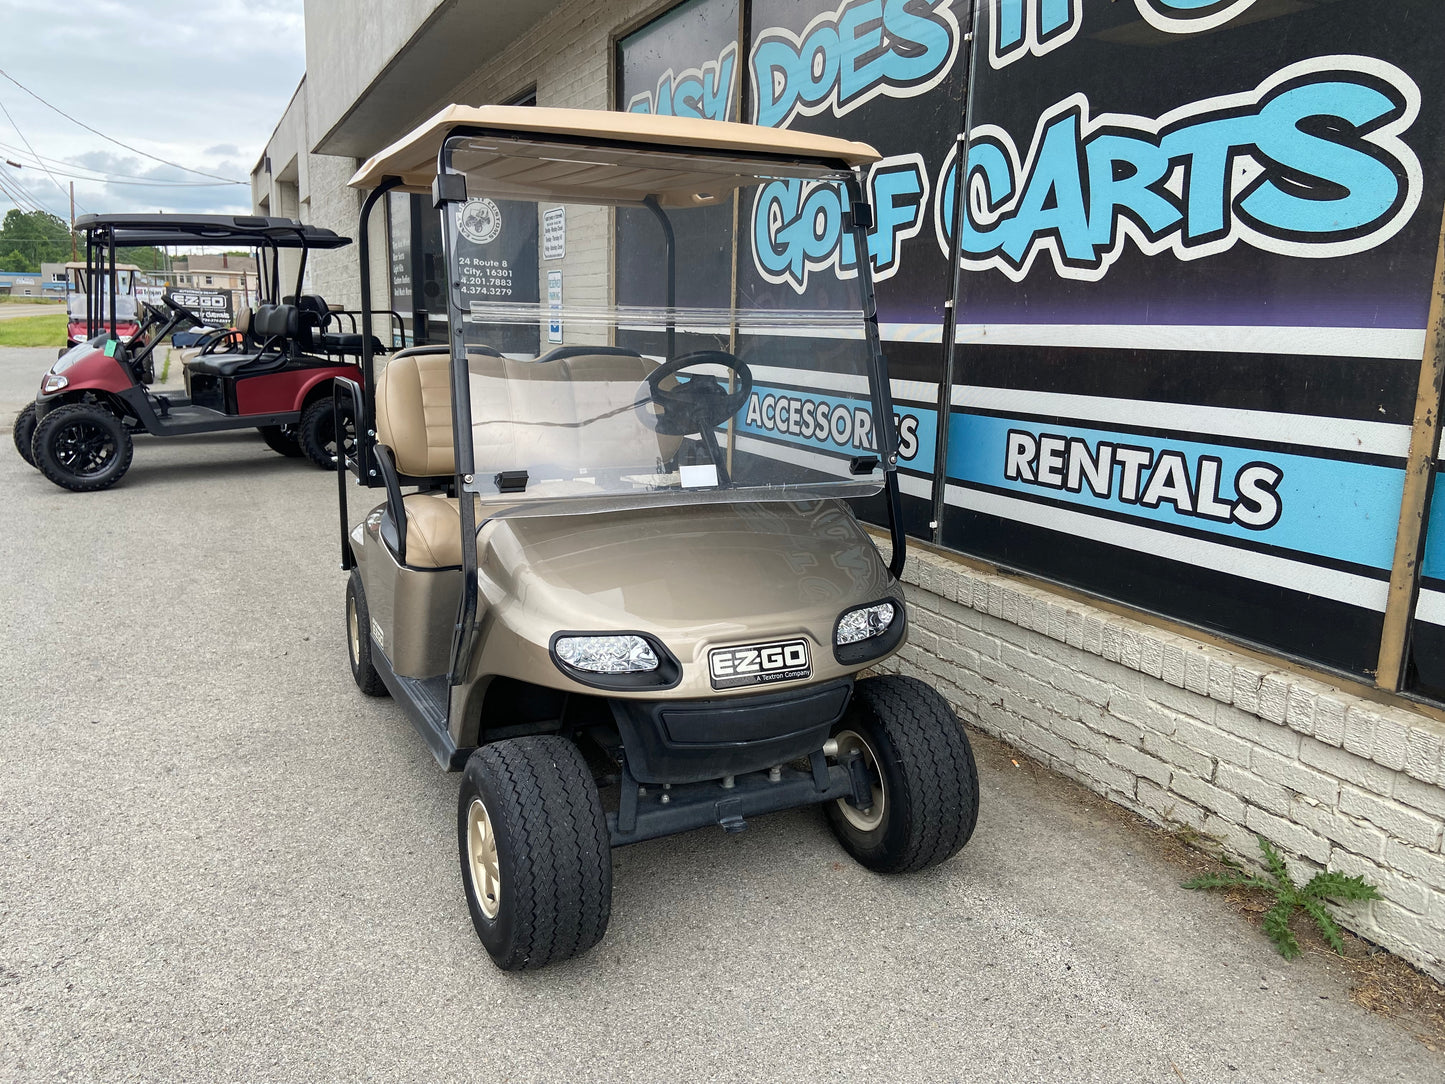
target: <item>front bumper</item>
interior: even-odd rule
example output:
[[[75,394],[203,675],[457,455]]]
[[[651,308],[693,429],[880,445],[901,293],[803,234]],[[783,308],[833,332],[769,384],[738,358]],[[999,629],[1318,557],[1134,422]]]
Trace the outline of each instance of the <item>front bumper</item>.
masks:
[[[691,783],[768,769],[809,755],[822,748],[834,725],[842,718],[851,699],[853,681],[851,677],[774,693],[706,699],[609,699],[613,717],[622,738],[628,770],[635,779],[644,784]]]

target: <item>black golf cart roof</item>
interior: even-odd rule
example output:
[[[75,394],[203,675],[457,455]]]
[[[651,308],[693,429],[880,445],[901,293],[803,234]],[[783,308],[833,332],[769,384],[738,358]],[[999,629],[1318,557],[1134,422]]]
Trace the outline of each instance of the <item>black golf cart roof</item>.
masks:
[[[304,249],[335,249],[350,244],[352,240],[328,229],[307,225],[293,219],[257,216],[128,213],[124,214],[85,214],[76,219],[75,226],[79,231],[113,233],[117,247],[192,245],[235,245]]]

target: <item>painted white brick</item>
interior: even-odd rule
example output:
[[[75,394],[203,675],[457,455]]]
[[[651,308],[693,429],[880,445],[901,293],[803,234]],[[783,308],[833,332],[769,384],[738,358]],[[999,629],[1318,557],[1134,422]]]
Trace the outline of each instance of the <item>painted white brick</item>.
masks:
[[[1227,763],[1219,763],[1214,779],[1216,785],[1244,799],[1251,804],[1282,817],[1289,815],[1290,795],[1283,787],[1264,781],[1250,771]]]
[[[1405,765],[1408,730],[1398,719],[1389,714],[1380,714],[1375,725],[1372,757],[1377,763],[1396,771],[1404,770]]]
[[[1353,819],[1327,807],[1320,806],[1307,800],[1297,799],[1291,804],[1289,814],[1291,820],[1330,840],[1345,851],[1377,862],[1383,860],[1388,837],[1384,831],[1365,822]]]
[[[1404,770],[1411,776],[1427,784],[1438,783],[1445,789],[1445,771],[1442,767],[1442,762],[1445,758],[1445,735],[1426,728],[1422,725],[1412,728],[1407,738]]]
[[[1328,861],[1330,854],[1330,844],[1326,839],[1305,827],[1277,816],[1254,806],[1248,806],[1245,821],[1246,826],[1281,847],[1321,865]]]
[[[1185,688],[1202,696],[1208,696],[1210,689],[1210,660],[1201,647],[1196,646],[1185,651]]]
[[[1343,746],[1348,752],[1360,757],[1370,758],[1373,750],[1375,727],[1378,716],[1372,708],[1357,704],[1349,707],[1346,713]]]
[[[1305,738],[1301,743],[1300,760],[1307,765],[1361,788],[1382,795],[1390,795],[1394,784],[1394,776],[1389,770],[1353,755],[1346,751],[1321,744],[1313,739]]]
[[[1271,722],[1237,707],[1222,705],[1216,707],[1212,721],[1216,727],[1251,743],[1281,755],[1293,757],[1297,755],[1301,740],[1300,735],[1279,723]]]
[[[1313,735],[1315,731],[1315,715],[1317,698],[1315,693],[1302,684],[1295,684],[1290,687],[1288,692],[1285,723],[1292,729],[1302,734]]]
[[[1289,692],[1289,685],[1284,674],[1274,673],[1265,676],[1261,682],[1258,694],[1258,713],[1262,718],[1277,724],[1285,724]]]
[[[1316,700],[1314,736],[1324,743],[1338,748],[1343,745],[1346,712],[1349,706],[1347,702],[1337,697],[1325,695]]]
[[[1347,785],[1341,790],[1340,807],[1342,812],[1374,824],[1394,838],[1427,850],[1439,850],[1441,823],[1439,819],[1411,810],[1399,802],[1379,797]]]
[[[1391,839],[1385,846],[1384,864],[1405,874],[1423,881],[1436,889],[1445,890],[1445,855],[1420,849]]]
[[[1146,779],[1140,779],[1136,786],[1136,798],[1141,805],[1157,814],[1162,821],[1187,825],[1197,830],[1203,830],[1207,815],[1204,810],[1174,793]]]
[[[1395,779],[1393,796],[1398,800],[1433,817],[1438,821],[1445,820],[1445,786],[1431,785],[1403,775]]]
[[[1339,781],[1329,774],[1304,766],[1296,760],[1279,755],[1257,747],[1251,752],[1250,769],[1262,779],[1282,786],[1332,807],[1338,802],[1340,787]]]
[[[1183,797],[1233,823],[1242,825],[1245,821],[1245,804],[1242,799],[1210,783],[1182,773],[1175,773],[1170,784],[1170,789]]]
[[[1210,723],[1201,723],[1180,717],[1176,721],[1175,738],[1193,749],[1218,759],[1242,766],[1248,766],[1254,746],[1249,743],[1219,730]]]
[[[1196,751],[1170,738],[1151,731],[1145,731],[1143,737],[1143,750],[1178,770],[1186,772],[1202,779],[1212,779],[1215,763],[1212,758]]]
[[[1134,789],[1134,776],[1092,752],[1080,751],[1075,755],[1075,765],[1079,772],[1089,779],[1121,793],[1132,794]]]

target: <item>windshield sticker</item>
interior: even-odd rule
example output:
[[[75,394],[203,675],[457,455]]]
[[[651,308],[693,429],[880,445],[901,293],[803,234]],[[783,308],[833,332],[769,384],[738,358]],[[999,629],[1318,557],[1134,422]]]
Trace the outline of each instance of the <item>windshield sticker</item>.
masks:
[[[501,234],[503,222],[501,212],[497,204],[491,199],[482,198],[467,200],[458,217],[458,227],[463,236],[474,244],[483,245],[490,244]]]
[[[1040,118],[1025,162],[1008,132],[991,124],[971,131],[961,260],[968,270],[998,270],[1014,281],[1024,280],[1038,255],[1046,252],[1060,277],[1085,281],[1102,279],[1130,242],[1150,256],[1169,251],[1183,261],[1219,254],[1242,242],[1264,251],[1304,258],[1338,257],[1369,251],[1399,233],[1418,207],[1424,180],[1419,159],[1401,137],[1417,119],[1422,95],[1417,85],[1397,67],[1368,57],[1320,57],[1286,67],[1249,93],[1209,98],[1153,119],[1123,114],[1093,114],[1089,97],[1079,92],[1059,102]],[[955,155],[949,156],[934,204],[938,245],[946,254],[952,228]]]
[[[925,94],[944,80],[957,55],[961,35],[952,0],[845,0],[836,10],[819,13],[798,35],[784,27],[765,28],[758,33],[750,61],[754,108],[753,122],[767,127],[786,127],[798,116],[812,116],[827,111],[840,118],[880,95],[902,98]]]

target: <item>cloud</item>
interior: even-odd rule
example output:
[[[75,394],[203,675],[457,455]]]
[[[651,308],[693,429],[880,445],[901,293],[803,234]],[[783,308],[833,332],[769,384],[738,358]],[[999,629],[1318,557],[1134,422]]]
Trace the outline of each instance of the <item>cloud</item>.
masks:
[[[0,66],[26,87],[92,127],[149,154],[196,169],[245,181],[305,71],[303,0],[212,0],[201,6],[190,0],[149,0],[143,7],[126,0],[66,0],[64,18],[56,18],[53,5],[1,2],[6,50]],[[69,122],[11,84],[0,79],[0,98],[20,132],[0,120],[0,144],[23,151],[26,139],[38,154],[113,174],[122,173],[145,180],[198,182],[208,180],[131,153]],[[250,210],[250,187],[143,187],[75,180],[77,201],[92,211],[157,210],[233,213]],[[68,212],[68,196],[38,169],[27,167],[22,174],[33,196],[56,213]],[[93,64],[86,58],[115,55],[122,43],[132,43],[151,61],[144,64]],[[62,188],[72,179],[56,174]],[[0,156],[15,156],[0,147]]]

